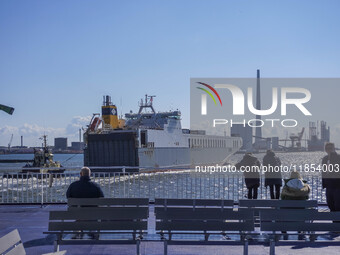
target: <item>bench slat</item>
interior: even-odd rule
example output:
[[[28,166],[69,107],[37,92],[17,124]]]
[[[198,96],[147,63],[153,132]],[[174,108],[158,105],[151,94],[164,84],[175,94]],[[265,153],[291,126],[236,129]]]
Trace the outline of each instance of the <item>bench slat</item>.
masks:
[[[222,207],[223,204],[223,207],[233,207],[235,201],[231,200],[211,199],[155,199],[155,206],[194,206],[192,205],[199,206],[211,206]]]
[[[319,212],[315,210],[292,209],[283,209],[277,210],[273,209],[275,210],[266,210],[268,211],[263,210],[260,215],[261,221],[272,221],[276,220],[285,221],[300,221],[317,220],[340,221],[340,212]]]
[[[318,231],[316,232],[323,231],[340,231],[340,223],[316,223],[294,222],[262,222],[261,225],[261,231]]]
[[[254,223],[250,221],[242,222],[217,222],[219,221],[214,222],[210,221],[211,222],[203,222],[203,221],[198,223],[194,221],[190,222],[181,222],[177,221],[175,222],[156,222],[156,230],[160,230],[167,231],[171,230],[172,231],[176,230],[181,231],[201,231],[203,232],[204,230],[209,231],[253,231],[254,229]]]
[[[177,219],[200,220],[198,219],[205,220],[253,220],[253,213],[249,211],[243,211],[237,212],[230,209],[224,209],[223,211],[219,208],[195,208],[195,210],[192,208],[171,208],[164,209],[166,208],[155,208],[156,220],[172,219],[173,220]]]
[[[7,253],[5,254],[8,255],[26,255],[26,253],[24,247],[22,243],[21,243],[12,249]]]
[[[97,205],[106,206],[126,205],[133,206],[148,206],[149,204],[149,199],[147,198],[69,198],[68,201],[68,206],[93,206]]]
[[[12,247],[16,244],[20,242],[21,240],[19,233],[17,229],[14,230],[4,236],[0,238],[0,254],[4,252],[11,247]]]
[[[41,255],[62,255],[66,254],[67,251],[65,250],[63,251],[56,252],[43,254]]]
[[[147,223],[146,221],[140,222],[136,221],[105,221],[101,222],[87,221],[76,221],[74,222],[49,222],[49,226],[48,230],[51,231],[72,231],[85,230],[83,231],[90,230],[88,231],[97,230],[147,230]]]
[[[244,200],[239,200],[239,207],[269,207],[280,208],[284,207],[303,208],[317,208],[318,205],[317,200],[252,200],[242,199]]]
[[[104,207],[100,208],[96,207],[87,207],[83,208],[77,207],[67,211],[51,211],[49,217],[50,220],[109,220],[116,220],[120,219],[124,220],[131,219],[146,219],[148,216],[148,208],[146,207],[135,208],[129,207],[115,207],[117,208],[111,207],[106,208]]]

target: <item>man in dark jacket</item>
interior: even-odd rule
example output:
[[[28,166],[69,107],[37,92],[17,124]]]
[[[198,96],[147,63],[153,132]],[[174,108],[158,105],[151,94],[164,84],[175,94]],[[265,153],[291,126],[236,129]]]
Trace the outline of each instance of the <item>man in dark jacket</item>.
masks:
[[[87,167],[83,167],[80,172],[80,180],[73,182],[69,187],[66,193],[67,198],[95,198],[104,197],[103,191],[101,189],[99,185],[91,181],[90,177],[91,173],[91,170]]]
[[[267,152],[263,159],[263,166],[267,168],[265,174],[265,187],[269,186],[271,199],[279,199],[280,197],[280,189],[282,185],[282,177],[280,169],[274,169],[281,166],[281,162],[280,160],[275,154],[272,150],[267,150]],[[275,189],[275,195],[274,192],[274,187]]]
[[[80,180],[74,182],[70,184],[66,193],[67,198],[95,198],[104,197],[103,191],[101,189],[99,185],[91,181],[90,177],[91,175],[91,170],[87,167],[83,167],[80,172]],[[74,235],[70,238],[75,239],[82,239],[84,235],[84,233],[79,233]],[[97,237],[99,236],[92,233],[88,233],[89,237],[92,239],[99,238]]]
[[[326,189],[326,198],[328,206],[331,211],[340,211],[340,178],[339,174],[340,162],[340,156],[335,152],[335,148],[334,143],[325,143],[325,150],[327,154],[322,160],[323,171],[322,172],[322,187]]]
[[[259,173],[260,169],[260,163],[258,159],[250,153],[246,153],[241,161],[235,165],[236,168],[242,170],[244,174],[245,179],[245,183],[248,190],[248,199],[257,199],[258,193],[258,188],[260,184],[260,177]]]

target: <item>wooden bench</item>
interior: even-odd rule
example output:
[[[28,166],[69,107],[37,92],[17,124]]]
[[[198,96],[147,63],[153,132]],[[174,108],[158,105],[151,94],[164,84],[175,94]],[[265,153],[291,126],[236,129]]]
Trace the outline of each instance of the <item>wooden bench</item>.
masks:
[[[295,231],[295,233],[290,235],[303,235],[305,234],[300,232],[310,232],[310,241],[312,242],[316,240],[316,236],[323,235],[327,235],[331,234],[330,231],[340,232],[340,216],[340,212],[319,212],[315,210],[287,209],[279,209],[281,210],[263,211],[260,212],[260,223],[262,232],[268,232],[270,245],[270,255],[275,255],[275,243],[281,241],[276,237],[282,235],[282,231]],[[318,241],[328,245],[333,244],[340,245],[340,242],[330,241]],[[284,241],[286,244],[300,242],[299,240],[294,241]],[[275,232],[279,230],[279,234]],[[332,221],[339,221],[335,223]]]
[[[127,198],[121,199],[103,198],[77,199],[73,198],[68,201],[69,208],[65,211],[50,211],[49,220],[50,220],[48,230],[45,234],[57,234],[57,239],[55,242],[55,251],[59,251],[59,245],[94,244],[136,244],[137,250],[137,254],[140,254],[140,242],[147,230],[147,222],[149,211],[148,207],[149,203],[149,199],[143,199]],[[75,235],[80,233],[93,235],[97,238],[89,239],[75,239],[64,238],[70,235]],[[104,235],[119,235],[119,238],[103,239],[99,238]],[[129,236],[122,239],[122,235]]]
[[[248,241],[246,238],[246,231],[254,231],[253,212],[249,211],[237,212],[233,210],[233,200],[201,200],[179,199],[155,199],[156,231],[160,236],[164,243],[164,254],[166,255],[168,245],[224,245],[231,244],[238,245],[243,244],[243,253],[248,255]],[[210,235],[219,235],[222,239],[227,233],[230,234],[240,235],[240,241],[216,240],[209,240]],[[193,239],[189,240],[182,239],[173,239],[174,235],[192,235]]]
[[[26,253],[18,231],[17,228],[4,236],[0,238],[0,254],[3,255],[25,255]],[[66,251],[62,251],[58,252],[45,254],[42,255],[62,255],[66,254]]]

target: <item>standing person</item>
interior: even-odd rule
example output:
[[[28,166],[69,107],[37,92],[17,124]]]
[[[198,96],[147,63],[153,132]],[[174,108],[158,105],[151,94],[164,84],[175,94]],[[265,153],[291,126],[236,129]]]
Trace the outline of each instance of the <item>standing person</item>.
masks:
[[[248,199],[257,199],[258,193],[258,188],[260,184],[260,177],[259,173],[260,169],[260,163],[258,159],[250,153],[246,153],[241,161],[234,166],[238,169],[244,170],[243,171],[245,179],[245,183],[248,190]]]
[[[281,166],[281,162],[280,160],[275,154],[272,150],[267,150],[266,154],[263,159],[263,166],[267,167],[267,171],[265,173],[265,187],[269,186],[271,199],[279,199],[280,197],[280,189],[282,185],[282,177],[280,169],[274,169]]]
[[[322,187],[326,189],[326,196],[327,204],[331,212],[332,211],[340,211],[340,181],[339,177],[340,157],[336,152],[334,143],[325,143],[325,151],[327,154],[322,160],[323,171],[322,172]]]
[[[67,198],[95,198],[104,197],[103,191],[102,190],[99,185],[91,181],[90,177],[91,175],[91,170],[87,167],[83,167],[80,172],[80,180],[74,182],[70,184],[66,193]]]

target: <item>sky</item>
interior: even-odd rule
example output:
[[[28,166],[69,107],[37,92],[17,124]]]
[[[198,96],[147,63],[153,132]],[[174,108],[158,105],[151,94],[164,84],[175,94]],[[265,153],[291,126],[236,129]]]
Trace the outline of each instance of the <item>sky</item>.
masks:
[[[110,95],[120,114],[138,110],[138,101],[146,94],[155,95],[154,104],[156,111],[181,109],[184,127],[190,127],[190,77],[220,77],[255,78],[257,69],[261,69],[261,77],[286,78],[294,77],[316,78],[340,77],[340,1],[289,0],[285,1],[222,0],[148,1],[106,1],[70,0],[32,1],[2,0],[0,4],[0,103],[14,107],[15,111],[12,116],[0,111],[0,146],[7,146],[13,133],[12,146],[20,145],[20,136],[24,135],[24,145],[37,146],[41,144],[39,137],[44,133],[48,134],[50,145],[54,144],[54,137],[68,137],[69,142],[78,140],[78,129],[87,125],[93,113],[100,112],[103,95]],[[327,89],[316,88],[314,94],[340,94],[340,88]],[[334,108],[340,109],[339,101],[334,101]]]

